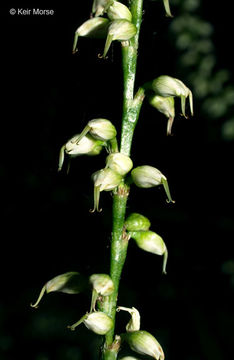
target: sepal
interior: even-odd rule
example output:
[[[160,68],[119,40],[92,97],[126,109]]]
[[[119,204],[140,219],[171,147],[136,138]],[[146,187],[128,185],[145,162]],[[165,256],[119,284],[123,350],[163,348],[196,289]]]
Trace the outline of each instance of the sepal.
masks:
[[[34,304],[31,304],[31,307],[37,308],[42,298],[45,293],[56,292],[60,292],[70,294],[77,294],[85,290],[87,286],[87,282],[85,278],[77,272],[68,272],[63,274],[62,274],[55,277],[48,281],[43,287],[37,300]]]
[[[77,52],[78,51],[77,46],[78,39],[79,37],[100,38],[104,38],[107,36],[107,32],[109,24],[109,20],[105,18],[102,18],[96,17],[86,21],[80,26],[79,26],[75,32],[74,40],[73,44],[73,48],[72,52],[73,54]]]

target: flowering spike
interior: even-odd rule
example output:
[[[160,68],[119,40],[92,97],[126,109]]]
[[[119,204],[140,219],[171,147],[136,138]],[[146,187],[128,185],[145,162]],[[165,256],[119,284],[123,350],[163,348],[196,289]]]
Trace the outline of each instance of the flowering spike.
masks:
[[[126,326],[126,328],[127,332],[131,332],[136,331],[140,329],[140,316],[139,311],[135,308],[134,307],[130,308],[119,306],[116,310],[116,311],[120,311],[121,310],[129,312],[131,314],[131,318],[129,322]]]
[[[136,352],[143,355],[148,355],[152,357],[157,360],[164,360],[164,354],[161,346],[158,342],[155,337],[146,331],[140,330],[138,331],[126,333],[121,335],[121,338],[128,343],[131,349]]]
[[[171,13],[170,9],[169,0],[163,0],[164,6],[166,12],[166,16],[169,17],[173,17],[173,15]]]

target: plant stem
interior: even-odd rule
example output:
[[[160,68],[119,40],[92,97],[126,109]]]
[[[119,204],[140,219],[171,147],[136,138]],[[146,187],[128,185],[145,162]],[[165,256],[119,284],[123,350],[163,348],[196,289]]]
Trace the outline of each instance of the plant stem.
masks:
[[[137,54],[140,28],[142,17],[142,12],[143,0],[131,0],[131,4],[130,9],[133,17],[132,21],[137,28],[137,32],[134,38],[130,40],[129,44],[122,43],[122,59],[124,88],[123,95],[123,111],[120,152],[129,156],[131,151],[131,147],[134,131],[139,115],[144,96],[144,90],[140,88],[134,98],[134,91],[137,60]],[[111,247],[110,274],[115,287],[113,294],[108,297],[103,306],[103,310],[112,318],[115,324],[116,309],[119,285],[121,275],[127,254],[128,240],[124,236],[124,226],[127,200],[129,193],[129,187],[123,183],[119,187],[113,198],[113,221]],[[114,342],[114,327],[106,336],[105,343],[103,349],[102,359],[107,360],[111,360],[117,357],[118,348]]]

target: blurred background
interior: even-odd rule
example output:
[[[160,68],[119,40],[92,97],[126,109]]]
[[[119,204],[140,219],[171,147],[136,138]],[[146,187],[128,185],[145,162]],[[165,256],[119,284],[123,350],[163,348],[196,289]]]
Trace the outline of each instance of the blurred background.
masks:
[[[89,210],[93,205],[93,185],[89,176],[104,165],[105,151],[98,157],[80,157],[73,160],[69,175],[64,171],[57,173],[59,149],[74,134],[79,133],[90,119],[101,117],[111,119],[119,132],[122,107],[121,46],[115,41],[106,60],[97,57],[103,51],[104,41],[80,38],[78,44],[79,52],[73,56],[71,51],[75,29],[90,17],[92,1],[58,3],[38,1],[1,3],[1,89],[1,136],[2,146],[0,167],[1,185],[1,281],[0,312],[0,360],[11,360],[19,358],[33,360],[66,360],[97,359],[101,338],[81,326],[73,333],[66,328],[75,322],[90,308],[90,293],[76,295],[50,294],[45,297],[36,311],[30,307],[45,282],[57,275],[69,271],[78,271],[86,275],[108,272],[111,223],[111,194],[101,193],[102,214],[90,214]],[[226,3],[195,0],[171,0],[172,19],[165,17],[162,1],[145,0],[138,63],[136,87],[163,74],[181,79],[194,93],[195,115],[187,119],[180,115],[180,103],[176,101],[177,113],[170,138],[166,136],[166,118],[145,101],[136,130],[132,150],[132,157],[135,165],[149,164],[158,168],[167,176],[175,204],[167,204],[163,188],[141,189],[132,186],[127,212],[141,212],[151,220],[151,228],[162,236],[169,250],[168,271],[167,276],[161,275],[162,259],[137,248],[134,242],[130,242],[128,254],[122,277],[119,296],[119,305],[136,308],[141,312],[142,328],[154,334],[161,344],[168,360],[227,360],[234,349],[234,316],[233,307],[234,293],[233,200],[234,100],[232,36],[232,14]],[[10,8],[37,8],[55,10],[52,16],[10,15]],[[117,333],[123,332],[128,319],[127,314],[118,314]],[[131,353],[124,346],[120,354]]]

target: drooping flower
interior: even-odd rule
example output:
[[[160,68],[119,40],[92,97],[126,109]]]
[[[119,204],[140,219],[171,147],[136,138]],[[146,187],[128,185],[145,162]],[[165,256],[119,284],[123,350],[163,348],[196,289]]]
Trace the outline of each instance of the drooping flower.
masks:
[[[81,25],[79,26],[75,32],[74,40],[73,45],[73,54],[77,52],[78,51],[77,46],[78,39],[79,37],[100,38],[104,38],[107,36],[107,32],[109,24],[109,20],[105,18],[96,17],[86,21]]]
[[[157,360],[164,360],[164,353],[161,346],[154,336],[149,333],[149,332],[141,330],[138,331],[125,333],[121,335],[121,338],[128,343],[131,349],[136,352],[143,355],[147,355],[152,357]]]
[[[166,274],[166,266],[168,257],[168,253],[167,248],[161,236],[160,236],[154,232],[149,230],[147,231],[129,231],[128,233],[136,242],[139,248],[140,248],[145,251],[158,255],[163,255],[163,273]]]
[[[160,185],[162,184],[166,193],[168,198],[167,202],[174,202],[171,197],[167,179],[157,168],[151,166],[145,165],[143,166],[139,166],[133,169],[131,172],[132,179],[135,184],[139,187],[144,188],[149,188]]]
[[[90,211],[93,212],[96,210],[99,212],[101,211],[99,208],[100,192],[105,191],[111,191],[115,189],[121,182],[123,178],[121,175],[114,171],[108,168],[107,168],[99,170],[92,175],[92,178],[94,182],[94,209]]]

